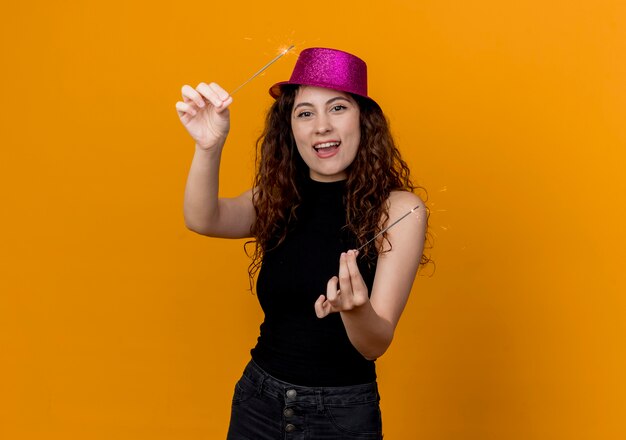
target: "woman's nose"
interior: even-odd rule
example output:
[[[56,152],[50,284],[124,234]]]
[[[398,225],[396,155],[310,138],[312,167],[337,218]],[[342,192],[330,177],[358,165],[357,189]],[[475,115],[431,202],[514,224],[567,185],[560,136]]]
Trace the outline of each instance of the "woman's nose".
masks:
[[[325,115],[321,115],[317,118],[316,123],[316,133],[321,134],[327,133],[328,132],[332,130],[332,127],[329,118]]]

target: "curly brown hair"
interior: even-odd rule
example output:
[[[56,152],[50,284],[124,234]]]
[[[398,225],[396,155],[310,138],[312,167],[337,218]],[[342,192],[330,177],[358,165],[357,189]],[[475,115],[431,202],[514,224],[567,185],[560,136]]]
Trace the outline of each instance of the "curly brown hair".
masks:
[[[300,191],[303,180],[308,177],[309,170],[298,152],[291,125],[291,114],[299,85],[286,85],[281,88],[282,92],[267,113],[264,131],[257,141],[256,173],[254,181],[253,203],[257,217],[251,229],[253,239],[245,244],[254,244],[254,251],[251,255],[252,261],[248,269],[251,283],[261,264],[264,253],[284,240],[290,227],[296,219],[296,211],[301,201]],[[372,100],[353,94],[349,94],[357,103],[360,110],[360,144],[355,159],[347,169],[346,191],[345,198],[347,227],[360,246],[379,233],[389,217],[387,200],[392,190],[403,190],[413,192],[417,187],[411,181],[409,168],[400,155],[390,131],[388,122],[379,105]],[[373,242],[364,247],[359,256],[372,265],[379,253],[392,249],[385,233],[382,242]],[[423,254],[420,265],[428,263],[429,259]],[[390,245],[385,249],[381,243],[385,242]]]

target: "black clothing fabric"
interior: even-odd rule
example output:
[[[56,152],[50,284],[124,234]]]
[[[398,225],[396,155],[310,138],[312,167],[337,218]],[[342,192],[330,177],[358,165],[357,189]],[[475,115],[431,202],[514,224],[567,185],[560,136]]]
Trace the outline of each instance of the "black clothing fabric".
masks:
[[[380,398],[376,382],[365,384],[337,387],[304,387],[275,379],[260,368],[254,361],[250,361],[234,389],[227,440],[274,440],[278,439],[301,440],[307,439],[324,440],[382,440],[382,420],[379,402]]]
[[[333,182],[319,182],[307,179],[301,187],[302,202],[296,211],[297,220],[281,244],[265,252],[257,282],[257,295],[265,315],[256,347],[251,350],[252,359],[270,375],[282,381],[305,386],[347,386],[374,382],[376,378],[374,362],[365,359],[351,344],[339,313],[333,313],[321,319],[315,315],[314,304],[320,295],[325,294],[328,280],[338,274],[340,253],[356,248],[355,237],[347,231],[344,196],[345,190],[345,181]],[[372,287],[376,266],[369,266],[359,259],[359,268],[370,293]]]

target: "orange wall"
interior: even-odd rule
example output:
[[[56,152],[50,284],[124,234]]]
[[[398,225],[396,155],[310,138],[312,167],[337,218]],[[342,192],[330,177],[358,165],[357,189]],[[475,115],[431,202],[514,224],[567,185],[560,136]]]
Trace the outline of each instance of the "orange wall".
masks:
[[[272,3],[210,2],[113,2],[28,2],[3,5],[2,24],[0,204],[0,439],[209,439],[225,437],[232,389],[254,345],[262,316],[256,298],[247,292],[247,260],[240,241],[221,241],[198,236],[185,229],[182,214],[183,190],[194,147],[173,108],[183,85],[213,80],[232,90],[275,55],[283,45],[339,47],[362,56],[370,67],[370,91],[390,116],[392,128],[417,180],[429,190],[436,274],[418,278],[391,350],[378,362],[386,439],[626,439],[625,227],[626,8],[620,0],[423,2],[392,0],[365,7],[363,2]],[[222,194],[236,195],[251,185],[253,144],[270,101],[267,86],[288,77],[296,56],[291,53],[237,93],[232,109],[232,133],[223,158]]]

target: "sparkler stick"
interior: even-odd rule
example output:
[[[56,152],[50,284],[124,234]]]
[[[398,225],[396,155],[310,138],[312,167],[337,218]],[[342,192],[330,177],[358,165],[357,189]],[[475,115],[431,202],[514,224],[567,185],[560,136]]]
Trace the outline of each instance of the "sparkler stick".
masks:
[[[419,205],[412,209],[396,220],[369,240],[364,244],[357,249],[357,251],[359,251],[373,241],[392,227],[408,216],[412,213],[417,209],[419,208]]]
[[[243,83],[231,92],[230,91],[230,95],[233,95],[245,85],[265,70],[271,65],[283,56],[289,51],[296,46],[292,45],[287,48],[287,49],[283,50],[280,54],[269,62],[253,75]]]

